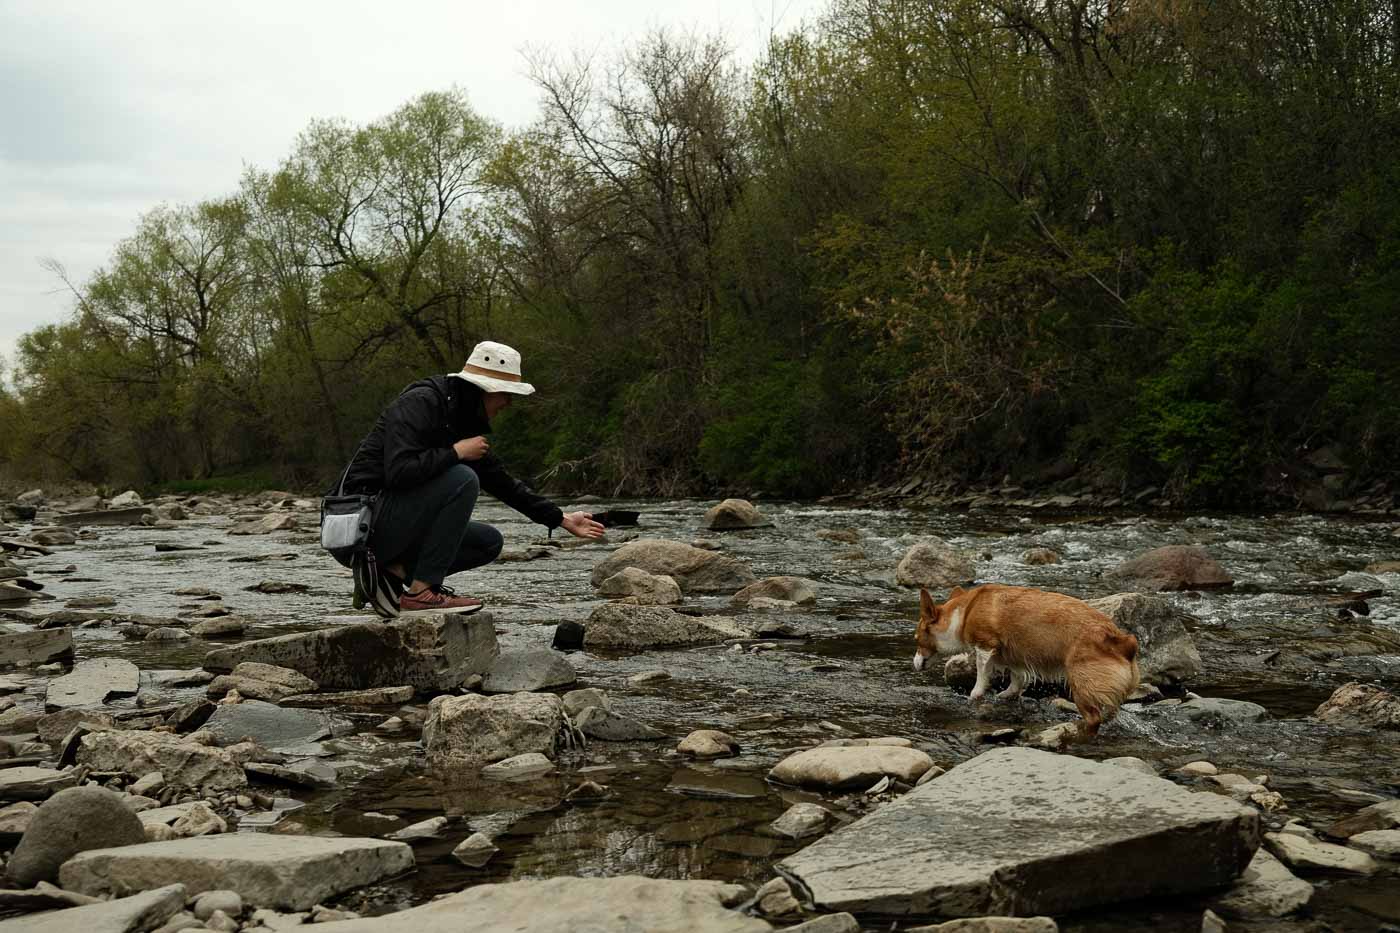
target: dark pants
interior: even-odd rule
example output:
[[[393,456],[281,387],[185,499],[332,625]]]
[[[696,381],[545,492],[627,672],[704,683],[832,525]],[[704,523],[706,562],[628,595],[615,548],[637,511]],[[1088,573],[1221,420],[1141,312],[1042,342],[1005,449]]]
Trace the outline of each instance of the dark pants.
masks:
[[[458,464],[432,480],[411,489],[386,491],[379,496],[370,545],[381,567],[402,563],[406,582],[420,580],[438,586],[449,575],[488,564],[498,557],[503,545],[502,535],[491,525],[469,520],[481,488],[476,473],[465,464]]]

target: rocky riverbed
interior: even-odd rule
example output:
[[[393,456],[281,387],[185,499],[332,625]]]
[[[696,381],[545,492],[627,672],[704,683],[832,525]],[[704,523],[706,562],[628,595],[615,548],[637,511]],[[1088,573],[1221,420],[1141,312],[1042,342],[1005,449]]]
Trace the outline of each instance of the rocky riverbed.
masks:
[[[350,607],[350,576],[315,547],[316,501],[273,492],[255,497],[68,502],[27,495],[7,508],[0,533],[0,708],[0,838],[11,880],[0,906],[28,929],[72,929],[80,911],[124,911],[138,919],[111,929],[270,929],[313,920],[352,929],[465,929],[462,919],[549,901],[533,929],[569,929],[599,909],[635,919],[634,929],[905,929],[994,912],[1053,916],[1006,929],[1196,930],[1216,918],[1231,929],[1370,930],[1399,921],[1400,703],[1384,691],[1400,681],[1397,523],[1315,516],[1145,516],[983,504],[971,512],[766,502],[707,515],[713,502],[605,502],[585,506],[640,511],[638,528],[615,528],[598,544],[554,538],[492,502],[480,510],[508,539],[502,561],[450,582],[488,602],[489,614],[382,626]],[[956,665],[915,674],[910,662],[919,581],[938,591],[968,579],[1045,587],[1094,600],[1141,639],[1147,688],[1092,745],[1063,747],[1058,727],[1077,719],[1048,687],[1018,701],[969,702]],[[64,826],[109,826],[99,845],[62,845]],[[1151,567],[1128,562],[1173,545],[1204,550],[1159,552]]]

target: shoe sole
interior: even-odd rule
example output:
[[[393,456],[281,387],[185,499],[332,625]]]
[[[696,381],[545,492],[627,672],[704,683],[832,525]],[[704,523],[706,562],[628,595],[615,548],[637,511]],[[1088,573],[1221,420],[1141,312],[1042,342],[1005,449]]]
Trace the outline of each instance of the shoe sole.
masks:
[[[484,605],[478,605],[474,606],[449,608],[409,610],[400,609],[399,618],[408,618],[435,615],[458,614],[463,615],[475,613],[483,609]]]

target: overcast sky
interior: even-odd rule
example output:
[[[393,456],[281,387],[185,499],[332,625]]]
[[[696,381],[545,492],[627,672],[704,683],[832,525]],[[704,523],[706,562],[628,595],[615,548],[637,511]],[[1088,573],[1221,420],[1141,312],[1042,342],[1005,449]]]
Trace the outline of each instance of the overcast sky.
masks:
[[[295,136],[312,118],[339,117],[366,123],[424,91],[461,86],[478,110],[510,127],[530,122],[538,110],[536,91],[524,75],[523,47],[607,52],[659,25],[725,34],[745,62],[761,51],[771,30],[786,31],[818,15],[826,0],[700,0],[688,3],[656,3],[645,0],[396,0],[240,0],[216,4],[178,0],[0,0],[0,356],[12,363],[16,338],[40,324],[59,321],[71,312],[71,298],[39,261],[55,258],[80,282],[105,262],[114,244],[133,230],[138,215],[161,203],[187,203],[232,192],[246,163],[269,168],[290,151]]]

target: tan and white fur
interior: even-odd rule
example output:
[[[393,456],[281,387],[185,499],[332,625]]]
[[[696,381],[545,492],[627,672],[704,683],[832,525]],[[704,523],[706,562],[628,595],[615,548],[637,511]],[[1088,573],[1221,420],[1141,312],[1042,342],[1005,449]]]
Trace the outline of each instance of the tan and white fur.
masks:
[[[982,700],[998,670],[1010,671],[1010,686],[998,695],[1004,699],[1018,698],[1028,683],[1039,681],[1065,682],[1083,719],[1079,735],[1085,740],[1096,735],[1102,723],[1111,720],[1140,679],[1137,638],[1119,629],[1108,617],[1082,601],[1063,594],[989,583],[966,591],[956,586],[943,604],[937,606],[926,589],[920,589],[920,612],[913,665],[919,671],[931,655],[972,652],[976,665],[976,682],[969,699]]]

